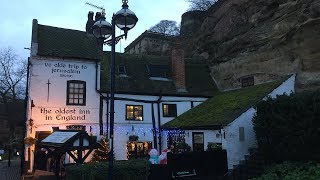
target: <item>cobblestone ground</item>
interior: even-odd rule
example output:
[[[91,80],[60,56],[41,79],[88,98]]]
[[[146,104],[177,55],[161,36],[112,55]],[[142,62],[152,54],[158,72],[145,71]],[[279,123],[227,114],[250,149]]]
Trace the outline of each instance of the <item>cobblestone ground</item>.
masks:
[[[12,166],[8,167],[8,161],[1,161],[0,164],[0,180],[21,180],[22,178],[20,172],[20,159],[16,159],[11,161],[11,165]]]

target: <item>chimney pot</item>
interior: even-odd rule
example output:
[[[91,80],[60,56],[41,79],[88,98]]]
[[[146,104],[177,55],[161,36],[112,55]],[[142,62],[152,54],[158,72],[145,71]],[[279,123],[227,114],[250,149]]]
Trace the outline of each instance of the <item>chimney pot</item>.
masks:
[[[94,12],[90,11],[89,11],[88,15],[88,19],[86,25],[86,32],[89,34],[93,34],[92,27],[94,23],[93,16],[94,16]]]

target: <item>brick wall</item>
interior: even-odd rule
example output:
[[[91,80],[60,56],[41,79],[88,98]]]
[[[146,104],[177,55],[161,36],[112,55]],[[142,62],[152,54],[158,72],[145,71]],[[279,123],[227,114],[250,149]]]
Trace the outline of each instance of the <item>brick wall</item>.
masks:
[[[172,49],[172,57],[171,55],[172,61],[172,75],[174,83],[178,91],[186,91],[185,74],[185,67],[184,54],[184,50],[178,46]]]

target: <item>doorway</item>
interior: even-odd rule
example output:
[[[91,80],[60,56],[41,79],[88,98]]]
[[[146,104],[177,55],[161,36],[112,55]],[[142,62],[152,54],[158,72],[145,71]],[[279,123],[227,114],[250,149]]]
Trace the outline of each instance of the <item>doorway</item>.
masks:
[[[192,134],[193,150],[194,151],[204,151],[204,133],[202,132],[193,132]]]
[[[36,131],[36,137],[37,141],[35,149],[35,156],[34,163],[35,169],[48,171],[51,169],[49,168],[48,170],[48,163],[47,161],[49,160],[51,164],[50,157],[47,156],[46,152],[41,149],[39,143],[53,132],[49,131]]]

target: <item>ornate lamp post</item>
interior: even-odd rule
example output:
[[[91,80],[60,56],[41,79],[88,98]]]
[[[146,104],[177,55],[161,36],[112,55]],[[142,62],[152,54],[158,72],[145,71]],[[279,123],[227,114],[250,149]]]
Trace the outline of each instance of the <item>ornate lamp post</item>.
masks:
[[[105,44],[111,45],[111,56],[110,79],[110,145],[111,147],[109,159],[109,163],[108,180],[112,180],[113,174],[112,174],[114,155],[114,104],[115,82],[115,46],[118,41],[122,38],[127,36],[127,32],[135,26],[138,20],[137,16],[128,8],[128,0],[122,0],[123,5],[121,10],[114,14],[112,18],[111,24],[105,20],[105,14],[102,10],[102,15],[99,21],[94,24],[92,28],[94,36],[99,39],[103,40]],[[115,30],[116,26],[125,32],[123,34],[116,37],[115,34]],[[106,40],[110,37],[111,35],[111,40]]]

